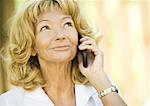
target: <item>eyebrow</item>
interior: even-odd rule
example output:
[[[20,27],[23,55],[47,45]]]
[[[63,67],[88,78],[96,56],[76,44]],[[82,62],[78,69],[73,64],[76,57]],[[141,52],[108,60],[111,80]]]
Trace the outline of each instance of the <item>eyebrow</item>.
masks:
[[[45,21],[47,22],[52,20],[48,19],[43,19],[41,20],[38,22],[37,21],[37,25],[42,22]],[[64,20],[68,18],[71,19],[73,18],[70,16],[65,16],[61,19]]]
[[[70,16],[65,16],[61,19],[63,20],[67,18],[72,19],[72,17]]]

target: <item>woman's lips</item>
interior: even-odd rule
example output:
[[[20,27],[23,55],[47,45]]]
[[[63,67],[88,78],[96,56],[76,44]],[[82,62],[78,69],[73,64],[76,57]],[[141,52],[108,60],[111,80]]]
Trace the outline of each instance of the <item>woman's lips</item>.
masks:
[[[54,50],[59,51],[65,51],[69,49],[71,47],[69,45],[65,45],[63,46],[59,46],[53,47]]]

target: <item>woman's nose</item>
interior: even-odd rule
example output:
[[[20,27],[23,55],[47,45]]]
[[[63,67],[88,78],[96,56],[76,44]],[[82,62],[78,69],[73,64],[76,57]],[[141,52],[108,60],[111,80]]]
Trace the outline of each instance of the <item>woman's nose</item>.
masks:
[[[65,40],[67,38],[64,36],[60,36],[55,39],[57,40]]]
[[[64,31],[59,30],[58,32],[57,30],[56,36],[56,40],[65,40],[66,39],[66,35],[62,32]]]

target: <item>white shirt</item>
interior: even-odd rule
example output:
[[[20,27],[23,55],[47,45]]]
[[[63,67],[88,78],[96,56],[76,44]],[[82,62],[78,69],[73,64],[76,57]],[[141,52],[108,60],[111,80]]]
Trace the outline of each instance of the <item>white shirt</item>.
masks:
[[[50,99],[45,93],[43,89],[42,88],[38,88],[37,90],[29,92],[30,91],[25,91],[24,89],[17,87],[5,93],[0,96],[0,106],[54,106],[54,104]],[[76,106],[103,106],[103,105],[101,101],[98,97],[96,90],[95,91],[94,87],[86,85],[75,85],[75,90],[76,102]]]

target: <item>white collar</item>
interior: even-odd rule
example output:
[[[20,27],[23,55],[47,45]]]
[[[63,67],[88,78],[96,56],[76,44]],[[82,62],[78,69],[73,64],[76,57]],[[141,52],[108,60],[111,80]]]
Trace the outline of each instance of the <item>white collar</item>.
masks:
[[[96,91],[92,86],[86,85],[75,85],[75,89],[76,99],[76,106],[85,106],[90,98],[91,97],[96,93]]]
[[[87,103],[90,97],[94,95],[96,92],[96,91],[92,86],[86,85],[77,85],[76,83],[75,88],[76,104],[76,106],[85,106]],[[26,103],[30,103],[34,101],[37,103],[35,104],[47,104],[49,106],[54,106],[53,102],[50,100],[48,96],[47,96],[42,88],[38,88],[38,89],[32,92],[26,92],[24,96],[25,96],[24,98],[24,102]]]

